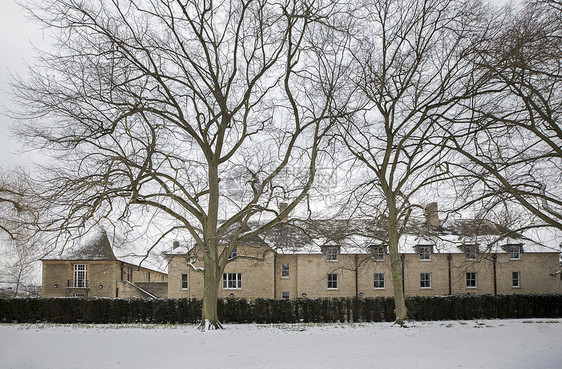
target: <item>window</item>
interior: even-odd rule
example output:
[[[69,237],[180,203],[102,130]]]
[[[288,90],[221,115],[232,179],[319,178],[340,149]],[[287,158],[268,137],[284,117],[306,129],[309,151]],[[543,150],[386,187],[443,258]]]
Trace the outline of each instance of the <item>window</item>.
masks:
[[[86,288],[87,286],[87,265],[85,264],[74,264],[74,282],[73,286],[76,288]]]
[[[520,272],[512,272],[512,287],[515,288],[519,288],[520,286]]]
[[[237,247],[235,247],[230,254],[229,259],[232,259],[237,257],[238,256],[238,252]]]
[[[282,299],[289,299],[290,297],[290,293],[286,291],[283,291],[282,294]]]
[[[145,272],[145,280],[146,282],[150,282],[150,272]]]
[[[384,273],[374,273],[374,288],[377,289],[384,289],[385,287],[385,277]]]
[[[73,297],[74,296],[76,298],[84,298],[85,296],[85,294],[83,293],[74,293]]]
[[[290,265],[288,264],[282,264],[281,273],[282,278],[289,278],[290,274]]]
[[[120,279],[125,280],[131,282],[132,280],[132,271],[131,267],[123,267],[122,272],[122,278]]]
[[[372,249],[374,261],[384,261],[385,251],[384,247],[380,246],[382,247],[375,247]]]
[[[181,289],[184,290],[188,289],[188,274],[181,274]]]
[[[338,289],[338,275],[334,273],[330,273],[332,274],[327,274],[327,288],[330,289]]]
[[[431,246],[418,246],[418,250],[420,258],[420,260],[431,260]]]
[[[508,246],[509,256],[510,256],[510,260],[520,260],[521,248],[520,246]]]
[[[431,273],[420,273],[420,288],[431,288]]]
[[[223,289],[241,289],[242,287],[241,273],[223,273]]]
[[[476,288],[477,286],[477,273],[475,272],[467,272],[466,275],[466,287],[469,288]]]
[[[338,247],[327,247],[326,250],[326,260],[329,261],[337,261],[338,259]]]
[[[465,250],[466,261],[467,260],[476,260],[477,251],[477,247],[475,246],[467,246]]]

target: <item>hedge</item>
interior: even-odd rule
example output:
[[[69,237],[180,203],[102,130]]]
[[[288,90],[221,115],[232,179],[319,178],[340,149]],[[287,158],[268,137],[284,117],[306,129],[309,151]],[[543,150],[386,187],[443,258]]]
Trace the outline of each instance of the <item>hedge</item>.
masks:
[[[96,298],[92,299],[60,298],[42,299],[36,298],[0,299],[0,323],[26,323],[41,322],[64,323],[197,323],[200,319],[201,301],[194,299],[165,299],[157,300],[135,299],[112,299]],[[219,319],[226,323],[284,323],[307,322],[377,322],[394,320],[394,298],[335,298],[309,299],[303,298],[294,300],[280,299],[258,299],[254,300],[234,299],[220,299],[218,306]],[[457,320],[480,319],[525,318],[562,318],[562,294],[552,295],[460,295],[429,297],[408,297],[406,301],[410,318],[414,320]]]

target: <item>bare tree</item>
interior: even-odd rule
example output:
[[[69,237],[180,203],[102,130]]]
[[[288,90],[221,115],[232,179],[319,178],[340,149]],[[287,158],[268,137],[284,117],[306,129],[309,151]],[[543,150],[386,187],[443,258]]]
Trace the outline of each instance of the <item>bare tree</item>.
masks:
[[[491,11],[483,19],[483,25],[477,36],[477,45],[469,55],[473,63],[472,88],[480,92],[464,104],[464,110],[459,110],[453,119],[455,123],[448,131],[450,136],[449,147],[461,154],[464,159],[457,162],[475,203],[484,203],[485,211],[492,211],[496,207],[522,207],[539,219],[539,224],[562,229],[562,194],[559,184],[562,177],[562,128],[560,124],[562,113],[562,11],[559,1],[530,1],[517,12],[510,8],[504,9],[502,15]]]
[[[469,45],[469,27],[471,20],[466,9],[472,4],[453,1],[384,0],[367,4],[355,15],[361,19],[359,25],[363,32],[356,33],[356,41],[350,48],[358,69],[351,79],[357,82],[360,98],[363,102],[363,111],[341,127],[341,138],[361,169],[364,175],[354,188],[351,197],[356,206],[355,215],[374,217],[385,223],[396,307],[396,322],[401,325],[408,319],[403,288],[399,243],[411,217],[422,210],[423,199],[437,183],[450,177],[447,164],[448,154],[443,144],[445,140],[444,130],[436,123],[437,117],[450,109],[468,92],[461,83],[471,74],[464,59],[465,48]]]
[[[217,294],[222,275],[231,253],[237,246],[272,227],[297,207],[313,183],[323,138],[330,125],[331,108],[340,75],[335,68],[329,69],[318,58],[320,38],[336,31],[325,23],[339,8],[336,2],[283,0],[213,1],[147,0],[86,2],[74,0],[48,0],[27,7],[28,11],[58,35],[56,51],[45,53],[30,71],[30,77],[15,84],[17,99],[23,110],[17,114],[27,122],[19,132],[56,156],[56,165],[48,168],[49,198],[61,216],[50,223],[48,228],[71,233],[101,219],[144,219],[148,216],[161,227],[167,225],[160,239],[185,230],[203,252],[204,270],[202,329],[220,327],[217,315]],[[260,227],[250,229],[245,226],[251,221],[259,221]],[[278,211],[277,202],[287,202],[283,211]]]

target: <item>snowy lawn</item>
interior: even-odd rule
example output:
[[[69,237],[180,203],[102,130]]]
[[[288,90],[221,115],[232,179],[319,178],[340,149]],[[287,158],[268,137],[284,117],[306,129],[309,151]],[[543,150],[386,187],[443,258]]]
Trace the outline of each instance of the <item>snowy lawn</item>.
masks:
[[[526,368],[562,368],[562,319],[535,319],[531,320],[503,320],[412,322],[408,328],[399,328],[388,323],[326,324],[225,325],[226,330],[201,333],[193,325],[96,325],[0,324],[0,368],[111,368],[120,367],[157,369],[162,368],[292,368],[354,368],[507,368],[511,369]]]

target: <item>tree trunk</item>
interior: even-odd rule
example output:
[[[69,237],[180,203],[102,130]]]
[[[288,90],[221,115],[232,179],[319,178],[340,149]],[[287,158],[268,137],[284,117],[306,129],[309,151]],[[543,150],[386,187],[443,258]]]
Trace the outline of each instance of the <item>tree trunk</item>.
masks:
[[[222,329],[222,326],[218,318],[217,308],[219,285],[221,281],[221,271],[215,261],[209,259],[209,261],[206,260],[204,274],[204,290],[202,306],[202,315],[199,329],[203,331],[207,330]]]
[[[387,202],[389,206],[389,217],[388,221],[389,239],[389,252],[391,263],[391,270],[393,287],[395,304],[395,314],[396,318],[395,323],[403,326],[405,322],[408,318],[403,285],[402,264],[398,246],[399,242],[398,222],[396,214],[396,210],[394,204],[390,202]]]

